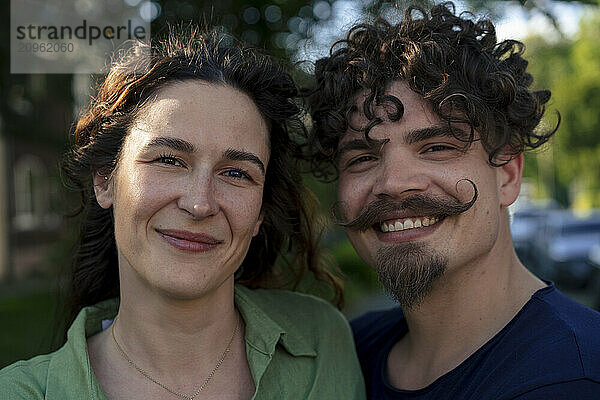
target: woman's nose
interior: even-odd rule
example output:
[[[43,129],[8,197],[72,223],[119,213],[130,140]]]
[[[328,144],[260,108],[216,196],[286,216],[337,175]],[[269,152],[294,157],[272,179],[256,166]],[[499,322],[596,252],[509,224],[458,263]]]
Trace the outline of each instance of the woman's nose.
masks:
[[[184,194],[179,198],[178,207],[186,211],[196,219],[202,219],[217,214],[219,210],[218,202],[216,200],[215,187],[211,178],[207,176],[203,176],[196,179],[191,180]]]

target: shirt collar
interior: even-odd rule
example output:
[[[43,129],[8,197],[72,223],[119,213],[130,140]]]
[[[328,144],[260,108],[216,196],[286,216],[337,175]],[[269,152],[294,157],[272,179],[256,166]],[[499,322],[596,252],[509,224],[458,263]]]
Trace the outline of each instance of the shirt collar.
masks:
[[[102,320],[108,318],[114,318],[118,310],[119,299],[110,299],[89,307],[82,309],[68,331],[66,344],[56,354],[51,360],[48,370],[47,398],[80,398],[84,389],[87,398],[105,400],[106,398],[93,374],[88,356],[86,339],[102,330]],[[81,382],[74,386],[73,382]],[[86,389],[82,388],[83,383]]]
[[[276,312],[269,313],[270,307],[264,296],[259,295],[256,290],[252,290],[240,285],[235,285],[235,303],[245,322],[246,338],[247,343],[261,353],[273,356],[277,343],[281,343],[284,349],[293,356],[305,356],[316,357],[317,353],[314,345],[300,333],[304,331],[299,325],[303,322],[294,321],[289,315],[282,315]]]

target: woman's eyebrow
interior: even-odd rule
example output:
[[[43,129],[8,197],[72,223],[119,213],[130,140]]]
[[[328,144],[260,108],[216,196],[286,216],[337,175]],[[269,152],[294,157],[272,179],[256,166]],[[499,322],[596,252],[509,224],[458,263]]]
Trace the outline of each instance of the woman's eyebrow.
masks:
[[[265,167],[263,163],[258,156],[252,153],[231,148],[223,152],[223,157],[230,160],[237,161],[248,161],[253,163],[257,165],[260,169],[263,175],[265,174]]]
[[[158,137],[152,139],[144,148],[146,149],[154,147],[167,147],[179,151],[187,153],[194,153],[196,150],[195,146],[191,143],[182,139],[169,137]],[[256,164],[264,175],[265,173],[265,166],[258,156],[252,153],[231,148],[230,148],[223,152],[223,157],[230,160],[239,161],[247,161]]]
[[[196,150],[195,146],[191,143],[182,139],[169,137],[158,137],[152,139],[149,143],[144,146],[144,149],[155,147],[166,147],[171,148],[175,150],[187,153],[194,153]]]

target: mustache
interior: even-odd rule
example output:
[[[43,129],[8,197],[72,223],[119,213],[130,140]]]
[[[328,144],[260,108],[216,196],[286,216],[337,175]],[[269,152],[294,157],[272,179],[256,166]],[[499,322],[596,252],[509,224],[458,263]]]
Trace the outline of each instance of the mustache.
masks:
[[[343,210],[340,209],[341,202],[336,202],[332,208],[332,214],[335,223],[345,228],[358,231],[366,231],[375,224],[382,222],[386,215],[398,211],[409,211],[418,215],[431,215],[444,217],[458,215],[464,213],[472,207],[478,198],[478,189],[474,182],[466,178],[458,181],[456,185],[463,181],[469,182],[473,186],[474,193],[470,201],[464,203],[453,197],[447,196],[433,196],[421,194],[417,194],[410,196],[398,201],[383,199],[376,200],[370,203],[360,212],[358,216],[351,220],[345,220]]]

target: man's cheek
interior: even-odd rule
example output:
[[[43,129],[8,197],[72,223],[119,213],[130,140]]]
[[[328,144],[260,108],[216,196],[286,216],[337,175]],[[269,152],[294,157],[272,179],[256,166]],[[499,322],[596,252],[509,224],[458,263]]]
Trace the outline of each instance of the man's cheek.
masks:
[[[376,255],[376,238],[373,237],[369,238],[373,232],[372,230],[368,230],[365,232],[361,232],[353,230],[346,230],[346,233],[350,242],[361,259],[366,263],[371,266],[373,266]]]
[[[344,210],[348,213],[347,217],[354,218],[366,204],[362,204],[364,195],[365,189],[360,182],[348,180],[343,180],[338,187],[338,201],[344,206]]]

